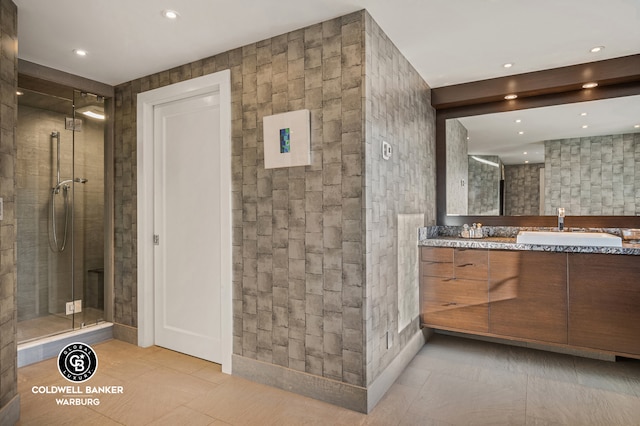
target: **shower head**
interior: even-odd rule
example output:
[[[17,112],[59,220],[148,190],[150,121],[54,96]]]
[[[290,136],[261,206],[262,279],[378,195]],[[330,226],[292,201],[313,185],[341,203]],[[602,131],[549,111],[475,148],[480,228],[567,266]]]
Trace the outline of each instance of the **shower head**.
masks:
[[[88,179],[84,178],[75,178],[74,181],[78,183],[82,183],[83,184],[88,182]]]

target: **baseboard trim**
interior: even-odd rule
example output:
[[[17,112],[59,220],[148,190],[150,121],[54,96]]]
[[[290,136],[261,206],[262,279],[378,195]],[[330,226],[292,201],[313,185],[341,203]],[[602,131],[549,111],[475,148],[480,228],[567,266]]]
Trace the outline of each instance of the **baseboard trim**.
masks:
[[[138,329],[134,327],[129,326],[117,323],[113,323],[113,338],[117,340],[123,341],[130,344],[138,346]]]
[[[13,426],[19,421],[20,417],[20,395],[16,394],[4,407],[0,408],[0,426]]]
[[[358,412],[367,413],[367,392],[365,388],[310,374],[236,355],[233,355],[232,368],[232,374],[256,382],[319,400]]]
[[[398,378],[420,350],[424,346],[426,342],[425,332],[418,330],[406,345],[394,359],[376,379],[371,383],[367,389],[367,413],[371,412],[393,384]]]
[[[232,374],[256,382],[326,402],[338,406],[362,413],[369,413],[382,398],[426,342],[425,334],[422,330],[418,330],[396,357],[368,388],[361,387],[263,362],[233,354],[233,367]]]

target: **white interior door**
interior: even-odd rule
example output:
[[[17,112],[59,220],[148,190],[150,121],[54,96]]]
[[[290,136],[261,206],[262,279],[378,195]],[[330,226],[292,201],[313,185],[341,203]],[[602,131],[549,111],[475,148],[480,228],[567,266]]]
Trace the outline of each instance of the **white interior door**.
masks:
[[[158,239],[154,251],[154,344],[218,363],[224,361],[221,337],[221,256],[220,123],[220,100],[218,94],[207,93],[158,105],[154,109],[154,233]]]

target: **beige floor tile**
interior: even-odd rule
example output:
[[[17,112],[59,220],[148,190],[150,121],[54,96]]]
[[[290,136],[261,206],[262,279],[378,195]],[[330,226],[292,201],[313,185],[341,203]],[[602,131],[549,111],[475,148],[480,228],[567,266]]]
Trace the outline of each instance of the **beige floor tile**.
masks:
[[[209,365],[211,362],[162,348],[159,349],[143,356],[143,360],[153,362],[184,373],[191,374]]]
[[[139,376],[136,380],[124,384],[124,394],[105,396],[99,405],[95,410],[123,424],[134,425],[145,424],[160,418],[209,390],[213,385],[203,380],[163,367],[161,367]],[[104,375],[102,380],[106,380]]]
[[[269,419],[273,418],[279,409],[278,405],[288,403],[289,393],[263,385],[253,383],[243,379],[234,378],[214,387],[204,394],[187,403],[187,407],[234,425],[241,425],[264,424]]]
[[[612,391],[629,395],[640,397],[640,360],[630,359],[622,359],[617,362],[604,362],[596,360],[586,359],[576,359],[577,383],[593,388]]]
[[[22,415],[20,420],[16,426],[56,426],[61,425],[71,426],[75,425],[82,426],[86,425],[105,426],[116,426],[121,424],[103,415],[96,412],[89,408],[83,407],[54,407],[49,412],[35,416],[28,416]]]
[[[529,380],[527,395],[527,416],[547,421],[570,425],[638,425],[640,421],[640,398],[609,391],[591,388],[576,384],[557,381],[531,376]]]
[[[364,415],[305,397],[221,373],[219,365],[157,347],[141,348],[115,340],[93,346],[98,355],[99,365],[97,374],[81,386],[124,386],[124,395],[100,395],[100,405],[96,407],[61,407],[56,405],[54,396],[32,394],[31,386],[69,385],[59,374],[54,359],[18,369],[18,384],[21,400],[21,425],[93,424],[100,425],[120,424],[137,426],[149,424],[228,425],[371,425],[392,426],[397,425],[444,426],[470,424],[555,426],[560,425],[640,425],[640,361],[626,360],[617,363],[589,360],[529,349],[437,335],[417,355],[406,370],[369,415]]]
[[[490,384],[471,380],[467,380],[444,374],[431,374],[417,397],[411,405],[407,414],[407,423],[414,419],[427,418],[456,425],[472,424],[483,425],[517,425],[525,423],[526,387],[516,388]]]
[[[149,423],[149,425],[158,426],[204,426],[216,424],[217,425],[223,423],[218,422],[214,419],[206,415],[183,406],[181,406],[162,417]]]
[[[365,421],[365,425],[388,426],[399,425],[401,421],[405,416],[412,402],[417,398],[418,394],[415,388],[395,382],[389,390],[372,411]]]
[[[221,384],[230,379],[231,375],[223,373],[219,364],[212,363],[208,363],[208,365],[204,366],[200,369],[193,372],[191,375],[216,384]]]
[[[410,387],[418,390],[422,388],[431,373],[429,370],[414,367],[413,364],[407,367],[398,378],[396,381],[396,383]]]

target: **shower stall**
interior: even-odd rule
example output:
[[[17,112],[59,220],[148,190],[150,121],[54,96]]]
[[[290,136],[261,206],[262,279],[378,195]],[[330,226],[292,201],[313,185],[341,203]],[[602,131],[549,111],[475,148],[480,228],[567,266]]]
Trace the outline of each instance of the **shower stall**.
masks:
[[[16,188],[18,342],[23,343],[101,323],[105,318],[105,168],[105,124],[104,101],[103,97],[54,84],[31,84],[18,88],[18,99]]]

